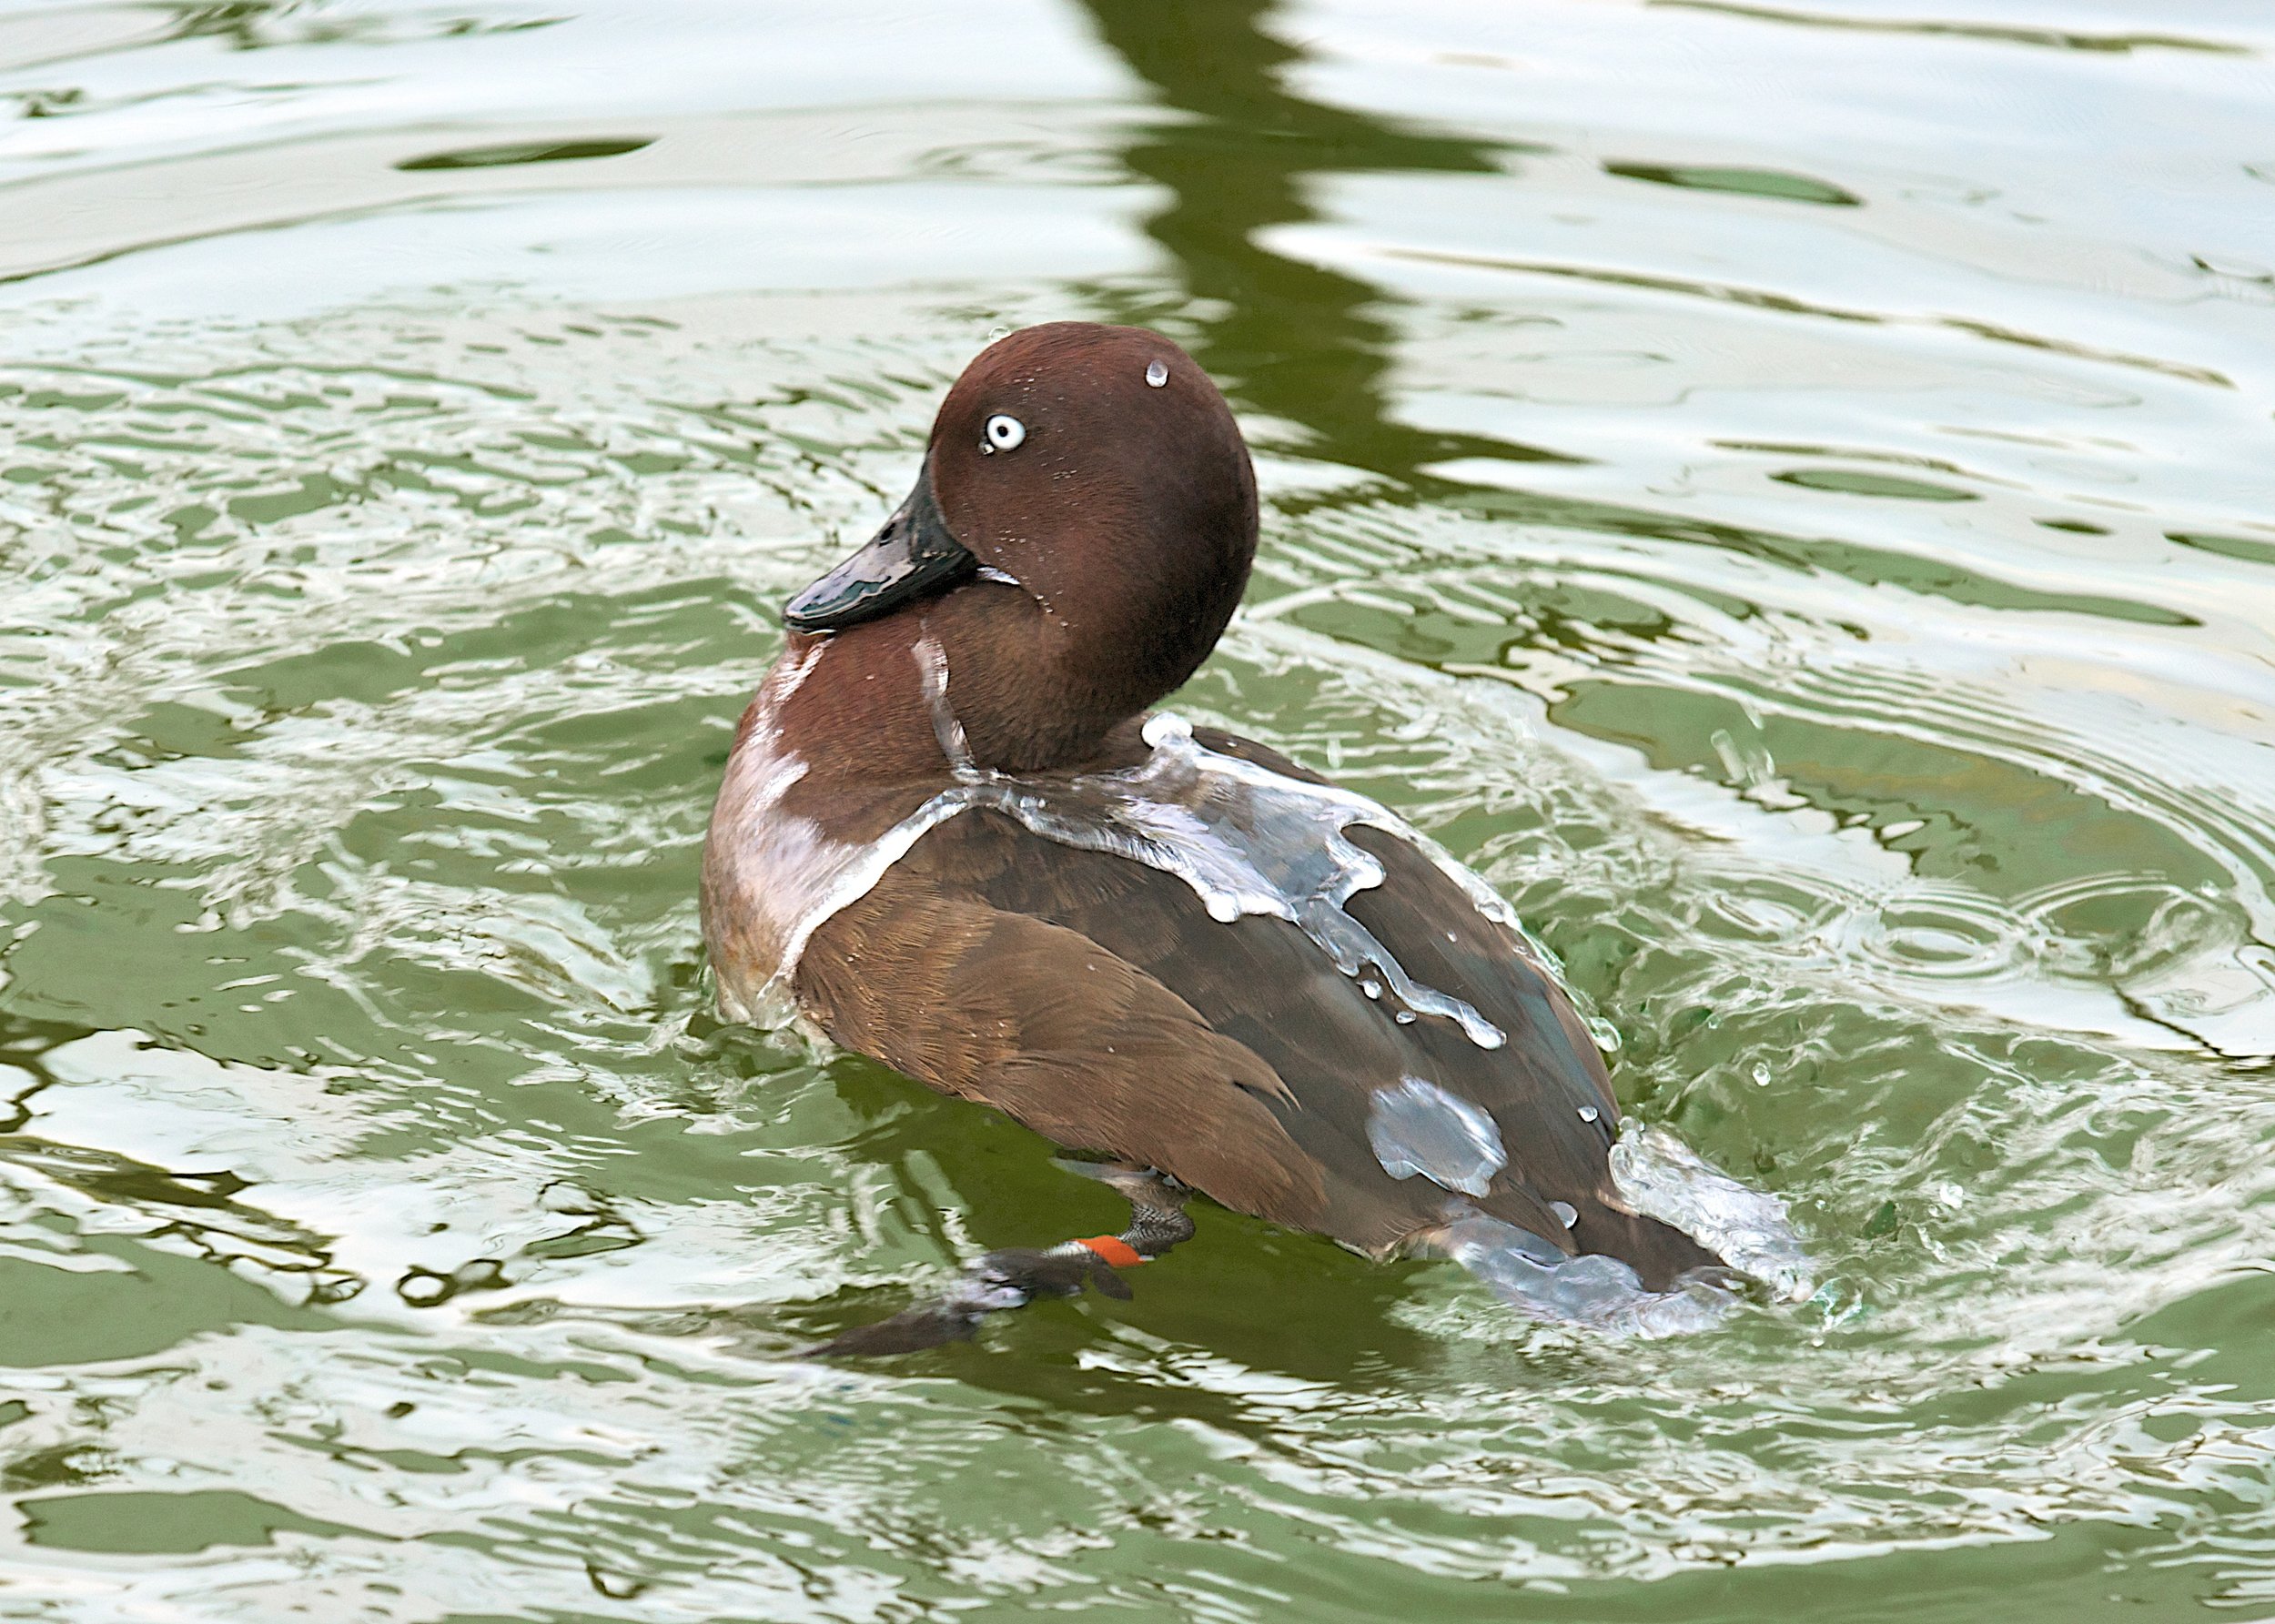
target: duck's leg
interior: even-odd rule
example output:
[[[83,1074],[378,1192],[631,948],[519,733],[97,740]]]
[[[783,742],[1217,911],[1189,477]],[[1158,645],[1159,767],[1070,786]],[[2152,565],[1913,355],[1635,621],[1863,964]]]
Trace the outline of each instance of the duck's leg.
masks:
[[[879,1322],[851,1329],[806,1352],[813,1357],[854,1357],[904,1353],[970,1337],[986,1313],[1022,1306],[1037,1297],[1078,1296],[1087,1286],[1123,1301],[1133,1294],[1117,1271],[1157,1259],[1194,1233],[1194,1222],[1184,1211],[1186,1188],[1149,1169],[1127,1164],[1061,1162],[1057,1165],[1110,1185],[1131,1202],[1132,1223],[1119,1235],[1077,1238],[1045,1249],[1008,1248],[985,1254],[945,1294]]]

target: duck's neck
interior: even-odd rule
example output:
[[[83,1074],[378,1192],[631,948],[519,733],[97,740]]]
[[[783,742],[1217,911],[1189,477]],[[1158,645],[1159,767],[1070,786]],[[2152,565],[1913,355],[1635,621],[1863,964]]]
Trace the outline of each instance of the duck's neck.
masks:
[[[1006,603],[981,604],[968,587],[926,605],[824,637],[793,637],[753,707],[785,747],[808,760],[827,759],[855,777],[888,783],[951,776],[965,771],[1030,773],[1124,764],[1142,703],[1087,674],[1068,657],[1065,632],[1029,598],[1034,613],[1006,613]]]

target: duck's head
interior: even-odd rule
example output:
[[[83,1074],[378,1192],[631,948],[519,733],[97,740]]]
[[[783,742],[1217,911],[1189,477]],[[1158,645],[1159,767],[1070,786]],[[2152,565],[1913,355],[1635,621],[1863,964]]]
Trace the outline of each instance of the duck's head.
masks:
[[[941,404],[915,489],[867,544],[789,600],[783,617],[794,634],[885,647],[930,638],[945,656],[956,715],[981,765],[1033,771],[1082,760],[1109,731],[1182,683],[1210,651],[1240,599],[1256,548],[1258,522],[1254,471],[1233,416],[1212,381],[1176,343],[1147,329],[1063,321],[1020,330],[993,344],[969,365]]]

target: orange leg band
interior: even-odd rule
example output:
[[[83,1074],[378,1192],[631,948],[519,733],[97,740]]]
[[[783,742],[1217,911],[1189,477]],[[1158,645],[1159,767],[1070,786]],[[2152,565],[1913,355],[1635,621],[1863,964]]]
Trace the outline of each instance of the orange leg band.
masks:
[[[1117,1267],[1129,1267],[1146,1263],[1148,1259],[1116,1236],[1102,1236],[1078,1239],[1074,1243],[1091,1251],[1108,1265]]]

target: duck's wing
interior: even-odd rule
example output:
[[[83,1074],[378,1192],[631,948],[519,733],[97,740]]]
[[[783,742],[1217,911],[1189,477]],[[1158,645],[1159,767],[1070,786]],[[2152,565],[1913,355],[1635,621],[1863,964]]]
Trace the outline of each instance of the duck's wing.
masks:
[[[798,1002],[836,1042],[874,1057],[945,1093],[993,1105],[1057,1143],[1161,1168],[1231,1205],[1299,1227],[1320,1227],[1326,1203],[1324,1170],[1292,1139],[1273,1105],[1289,1103],[1287,1084],[1252,1050],[1218,1032],[1184,999],[1087,934],[1025,911],[998,907],[961,884],[943,884],[942,868],[958,869],[965,842],[927,838],[868,892],[816,928],[800,962],[794,986]],[[948,827],[980,822],[967,815]]]
[[[1461,881],[1439,865],[1441,859],[1390,830],[1351,824],[1342,834],[1382,864],[1383,883],[1350,897],[1344,910],[1388,951],[1412,982],[1461,1000],[1484,1015],[1506,1040],[1499,1049],[1483,1050],[1444,1017],[1418,1016],[1409,1034],[1460,1074],[1475,1076],[1485,1092],[1473,1096],[1491,1109],[1509,1105],[1529,1119],[1555,1125],[1535,1154],[1565,1164],[1560,1184],[1587,1169],[1602,1169],[1618,1128],[1619,1112],[1601,1052],[1569,999],[1505,920],[1505,906],[1488,913]],[[1206,748],[1302,782],[1329,786],[1331,782],[1260,744],[1218,730],[1198,729],[1194,738]]]
[[[1484,889],[1482,880],[1440,866],[1449,860],[1384,829],[1354,824],[1343,835],[1378,859],[1385,872],[1382,883],[1351,896],[1345,908],[1399,963],[1410,980],[1466,1002],[1502,1034],[1502,1045],[1484,1050],[1445,1017],[1422,1014],[1398,1031],[1431,1063],[1419,1074],[1486,1109],[1499,1125],[1511,1155],[1510,1172],[1535,1195],[1577,1211],[1569,1237],[1580,1251],[1611,1254],[1630,1263],[1654,1291],[1684,1271],[1721,1261],[1683,1231],[1630,1210],[1612,1180],[1609,1156],[1621,1115],[1601,1051],[1562,988],[1541,967],[1497,901],[1482,908],[1470,888]],[[1330,782],[1263,745],[1218,730],[1195,729],[1201,745],[1301,782],[1325,785]],[[1485,1210],[1522,1227],[1532,1226],[1503,1196],[1498,1180]],[[1268,1048],[1276,1064],[1292,1064]]]
[[[1316,951],[1297,951],[1270,919],[1211,927],[1239,943],[1227,960],[1178,952],[1176,914],[1194,899],[1181,882],[1157,892],[1155,872],[1122,859],[1053,844],[992,813],[971,812],[930,832],[874,889],[816,929],[798,966],[795,995],[832,1038],[949,1094],[991,1105],[1057,1143],[1161,1169],[1228,1206],[1373,1249],[1387,1248],[1438,1222],[1441,1191],[1410,1188],[1387,1175],[1366,1145],[1362,1114],[1355,1135],[1315,1073],[1281,1074],[1253,1040],[1275,1027],[1308,1030],[1345,1055],[1372,1052],[1373,1074],[1397,1078],[1395,1056],[1333,983],[1342,980]],[[1125,949],[1187,972],[1182,992],[1099,939],[1109,934]],[[1526,1201],[1527,1227],[1540,1234],[1559,1228],[1546,1207]],[[1184,994],[1188,991],[1219,1010],[1214,1022]],[[1014,894],[1029,905],[1002,906],[988,892]]]
[[[1183,881],[1127,859],[1054,843],[995,813],[970,812],[930,832],[879,887],[817,931],[799,975],[799,996],[835,1037],[948,1092],[986,1101],[1060,1143],[1158,1165],[1226,1205],[1376,1250],[1442,1224],[1453,1196],[1428,1176],[1392,1177],[1372,1135],[1376,1090],[1416,1078],[1478,1106],[1491,1118],[1506,1161],[1475,1205],[1565,1249],[1609,1252],[1628,1261],[1653,1286],[1709,1258],[1684,1236],[1624,1210],[1609,1181],[1607,1154],[1616,1110],[1592,1044],[1554,985],[1428,856],[1376,830],[1349,832],[1384,859],[1386,881],[1350,907],[1415,980],[1469,1002],[1506,1035],[1498,1049],[1481,1049],[1452,1020],[1424,1014],[1403,1025],[1293,924],[1265,915],[1218,923]]]

